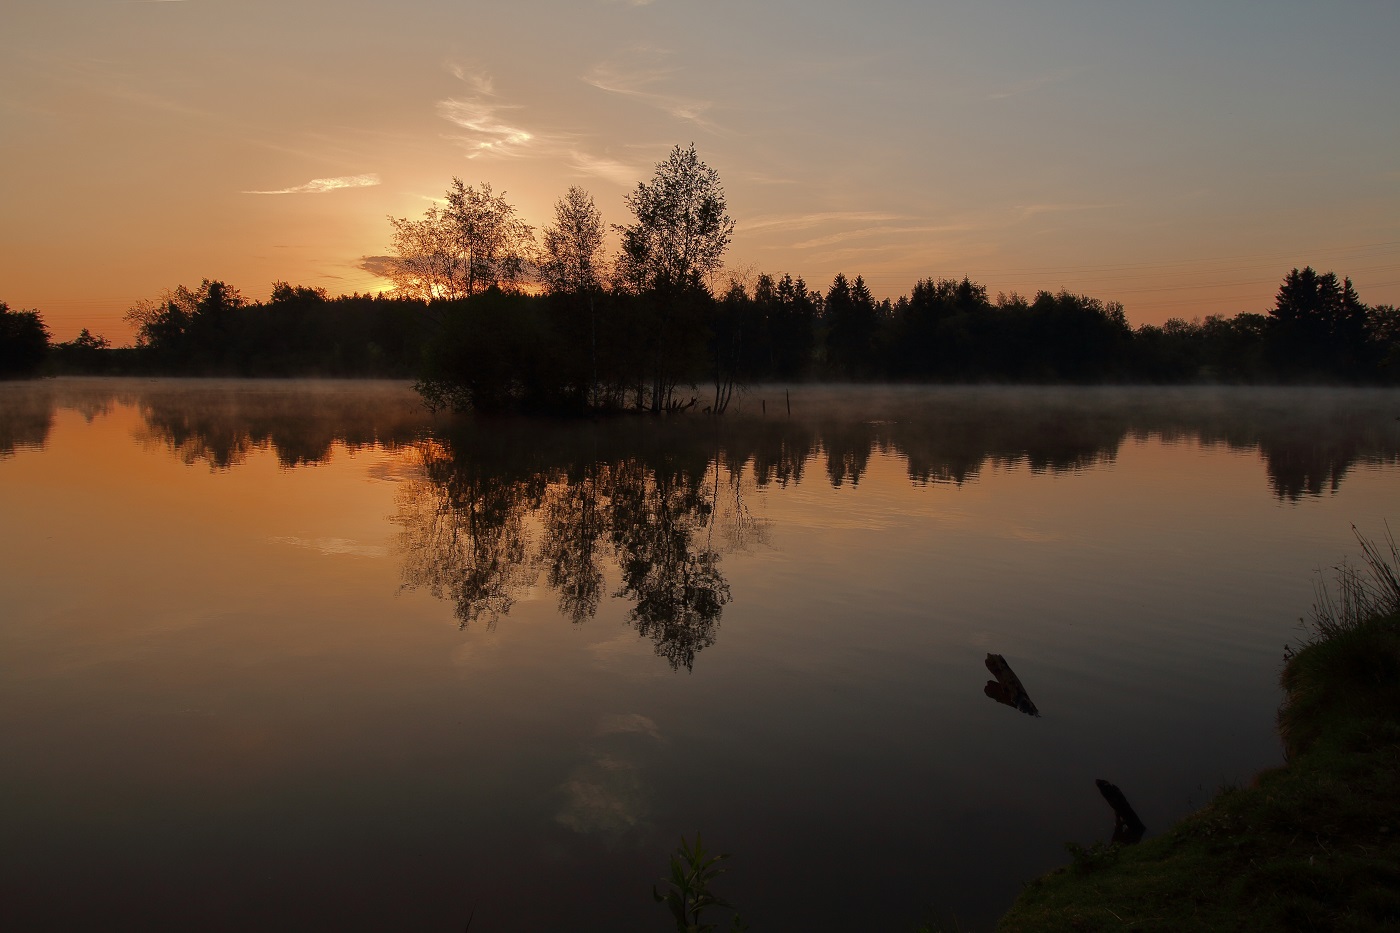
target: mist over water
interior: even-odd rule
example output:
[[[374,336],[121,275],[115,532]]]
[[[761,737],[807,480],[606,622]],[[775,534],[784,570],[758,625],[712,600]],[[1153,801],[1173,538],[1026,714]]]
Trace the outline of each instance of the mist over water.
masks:
[[[462,929],[655,929],[667,924],[649,891],[682,833],[736,855],[719,887],[757,930],[907,929],[933,912],[985,930],[1026,880],[1067,860],[1061,844],[1108,839],[1114,824],[1093,780],[1119,785],[1153,834],[1231,782],[1280,761],[1273,725],[1282,652],[1312,600],[1315,572],[1354,552],[1350,524],[1375,535],[1400,506],[1400,392],[1369,390],[754,387],[728,416],[567,421],[430,418],[406,385],[386,383],[57,380],[0,386],[0,586],[8,603],[0,629],[0,787],[0,878],[0,924],[10,928]],[[988,653],[1005,656],[1041,714],[1027,717],[983,694]]]

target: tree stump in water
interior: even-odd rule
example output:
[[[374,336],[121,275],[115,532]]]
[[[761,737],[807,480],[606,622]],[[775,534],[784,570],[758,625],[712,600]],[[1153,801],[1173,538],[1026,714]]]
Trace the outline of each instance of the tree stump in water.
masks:
[[[1095,783],[1102,795],[1115,812],[1115,825],[1111,842],[1130,845],[1142,840],[1146,828],[1129,803],[1122,791],[1115,785],[1103,779],[1096,779]]]
[[[985,661],[986,668],[998,679],[994,681],[988,681],[984,689],[985,694],[998,702],[1012,707],[1028,715],[1039,717],[1038,709],[1030,699],[1019,679],[1001,655],[989,653]]]

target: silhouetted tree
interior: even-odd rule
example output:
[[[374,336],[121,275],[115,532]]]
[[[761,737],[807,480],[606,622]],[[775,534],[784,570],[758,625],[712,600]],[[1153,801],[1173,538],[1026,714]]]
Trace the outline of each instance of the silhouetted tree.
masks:
[[[1029,376],[1036,380],[1079,382],[1101,381],[1119,375],[1126,368],[1127,354],[1131,333],[1121,304],[1073,294],[1063,290],[1055,295],[1045,291],[1038,292],[1027,311],[1030,345],[1037,348],[1037,364]]]
[[[6,302],[0,301],[0,378],[26,377],[35,374],[42,365],[49,350],[49,333],[40,313],[34,310],[11,310]]]
[[[395,254],[387,272],[398,294],[424,299],[469,297],[493,287],[513,291],[523,280],[534,251],[533,232],[501,194],[494,194],[490,183],[483,183],[478,190],[455,177],[445,196],[446,205],[429,207],[421,221],[390,217],[391,247]]]
[[[554,222],[543,230],[540,269],[542,279],[549,292],[567,294],[588,294],[600,289],[604,257],[603,250],[604,228],[602,217],[589,193],[576,186],[570,188],[566,196],[555,203]]]
[[[109,358],[110,342],[104,337],[92,334],[87,328],[81,328],[79,335],[72,340],[54,344],[51,349],[56,366],[62,371],[95,374],[106,371]]]
[[[578,347],[588,347],[586,375],[575,381],[587,381],[586,399],[591,406],[599,403],[598,328],[598,308],[602,283],[604,225],[601,214],[590,194],[578,187],[571,187],[565,197],[556,202],[554,223],[544,229],[540,265],[541,276],[553,300],[553,307],[560,315],[559,330],[574,349],[570,361],[576,370],[582,362]],[[578,325],[586,321],[586,329]]]
[[[1339,281],[1334,273],[1319,274],[1309,266],[1300,271],[1295,268],[1285,277],[1270,313],[1274,363],[1282,370],[1308,376],[1322,375],[1350,380],[1361,376],[1366,360],[1367,312],[1349,278]]]
[[[761,368],[764,375],[784,379],[801,378],[812,370],[822,297],[817,293],[809,291],[804,280],[786,274],[776,282],[769,275],[759,275],[754,292],[754,299],[765,325],[762,352],[757,358],[764,364]]]
[[[880,323],[875,303],[862,277],[858,276],[853,284],[842,274],[837,274],[827,294],[824,305],[827,330],[826,345],[828,366],[834,376],[853,379],[868,378],[876,374],[877,368],[874,354],[876,333]]]
[[[124,319],[136,329],[138,346],[154,357],[166,369],[181,372],[225,372],[234,353],[232,344],[235,312],[246,304],[238,291],[217,280],[204,279],[196,290],[181,285],[156,300],[139,302],[126,312]]]
[[[569,386],[561,378],[562,367],[558,365],[559,352],[538,298],[493,289],[472,298],[434,304],[442,328],[425,349],[423,366],[416,387],[431,409],[450,408],[457,411],[499,412],[514,409],[556,409],[566,404]]]
[[[685,149],[677,145],[665,161],[658,163],[652,181],[640,183],[624,200],[635,219],[632,224],[614,227],[621,237],[621,249],[616,266],[617,286],[644,299],[644,347],[650,367],[651,408],[655,411],[668,407],[675,384],[693,372],[704,356],[704,321],[711,299],[704,280],[719,269],[736,225],[726,212],[725,196],[717,172],[699,159],[693,144]]]
[[[1400,380],[1400,309],[1392,305],[1376,305],[1368,310],[1368,337],[1378,376],[1386,381],[1392,382]]]
[[[886,351],[891,373],[902,378],[930,378],[943,379],[967,377],[980,368],[972,355],[981,348],[974,345],[983,328],[985,314],[992,309],[985,288],[965,277],[961,280],[925,278],[917,282],[907,300],[902,300],[895,306]],[[1004,312],[1025,308],[1026,304],[1014,295],[997,307]],[[997,347],[997,354],[1003,353],[1006,347]],[[1007,365],[1004,357],[997,365]]]

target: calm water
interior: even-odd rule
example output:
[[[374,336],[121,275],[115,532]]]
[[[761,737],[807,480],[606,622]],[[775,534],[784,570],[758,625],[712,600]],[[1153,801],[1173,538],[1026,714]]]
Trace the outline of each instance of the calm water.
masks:
[[[905,930],[931,916],[986,930],[1026,880],[1065,861],[1063,842],[1108,839],[1113,818],[1093,779],[1117,782],[1153,832],[1281,757],[1273,728],[1282,651],[1311,605],[1316,572],[1355,552],[1350,524],[1374,536],[1400,515],[1400,393],[1335,391],[792,389],[755,389],[730,417],[585,424],[430,420],[402,384],[74,380],[0,386],[0,926],[6,929],[463,930],[667,930],[667,915],[650,895],[682,833],[735,855],[719,887],[756,930]],[[1034,719],[984,696],[986,653],[1004,654],[1043,715]]]

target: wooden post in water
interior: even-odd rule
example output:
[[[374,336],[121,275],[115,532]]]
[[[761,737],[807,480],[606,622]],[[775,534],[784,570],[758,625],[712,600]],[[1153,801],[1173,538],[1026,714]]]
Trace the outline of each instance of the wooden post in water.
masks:
[[[988,681],[984,689],[985,695],[1005,705],[1010,706],[1028,715],[1039,717],[1038,709],[1030,699],[1026,690],[1003,656],[989,652],[984,663],[997,680]]]
[[[785,395],[787,407],[787,415],[790,419],[791,413],[790,392],[791,391],[785,388]]]
[[[1095,783],[1101,794],[1113,809],[1115,814],[1115,824],[1112,842],[1131,846],[1142,839],[1146,828],[1129,803],[1126,797],[1117,786],[1103,779],[1096,779]]]

